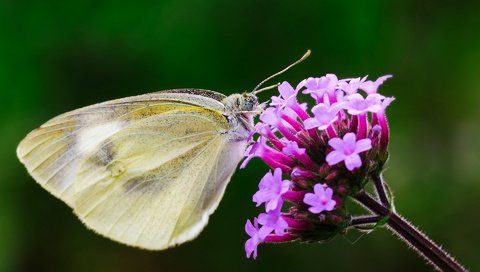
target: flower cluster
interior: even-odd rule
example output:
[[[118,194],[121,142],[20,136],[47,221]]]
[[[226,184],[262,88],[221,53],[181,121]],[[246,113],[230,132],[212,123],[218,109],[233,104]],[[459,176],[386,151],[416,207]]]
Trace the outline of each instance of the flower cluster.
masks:
[[[293,241],[313,242],[329,240],[338,233],[343,233],[350,223],[351,217],[345,206],[345,198],[360,191],[372,175],[379,175],[388,156],[389,129],[384,109],[395,99],[377,94],[378,87],[391,76],[383,76],[372,82],[366,78],[339,79],[333,73],[322,77],[305,79],[294,88],[287,81],[278,86],[280,95],[272,97],[270,104],[260,116],[260,121],[255,125],[256,141],[246,150],[246,157],[240,168],[245,167],[252,158],[259,157],[274,170],[268,172],[259,183],[259,189],[253,196],[253,201],[259,206],[264,204],[265,212],[254,218],[253,223],[248,219],[245,229],[250,238],[245,244],[246,255],[256,257],[258,244]],[[307,94],[315,100],[314,106],[309,110],[306,103],[299,103],[299,93]]]

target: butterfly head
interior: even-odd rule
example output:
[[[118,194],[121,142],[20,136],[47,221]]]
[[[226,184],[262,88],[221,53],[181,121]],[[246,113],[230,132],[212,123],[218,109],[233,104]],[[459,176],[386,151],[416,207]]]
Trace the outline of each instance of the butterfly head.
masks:
[[[261,113],[263,109],[262,104],[259,104],[257,96],[253,93],[248,93],[246,92],[242,94],[233,94],[227,97],[224,101],[225,106],[227,111],[234,114],[242,115],[248,117],[257,115]]]
[[[243,93],[240,99],[239,107],[240,111],[251,112],[256,110],[259,104],[258,103],[258,99],[256,95],[252,93]]]

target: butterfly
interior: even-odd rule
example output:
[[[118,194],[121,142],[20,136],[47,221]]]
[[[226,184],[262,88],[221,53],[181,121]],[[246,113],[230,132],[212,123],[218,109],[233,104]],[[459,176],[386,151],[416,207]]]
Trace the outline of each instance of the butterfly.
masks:
[[[120,243],[149,250],[162,250],[194,239],[208,223],[209,216],[215,211],[238,164],[243,157],[251,134],[254,130],[253,118],[262,111],[264,104],[260,104],[256,95],[261,91],[273,88],[279,85],[258,89],[263,83],[307,58],[310,50],[303,57],[283,70],[262,81],[253,91],[227,96],[217,92],[199,89],[177,89],[157,92],[104,102],[65,113],[55,117],[31,132],[22,140],[17,149],[17,155],[32,177],[45,189],[68,205],[85,225],[97,233]]]

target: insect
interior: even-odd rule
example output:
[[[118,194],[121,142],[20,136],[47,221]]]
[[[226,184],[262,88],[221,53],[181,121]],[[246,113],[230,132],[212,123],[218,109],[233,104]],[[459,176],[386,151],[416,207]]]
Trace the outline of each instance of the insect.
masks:
[[[262,84],[307,58],[310,50],[304,56],[284,69],[261,82],[252,92],[227,96],[213,91],[196,89],[179,89],[163,91],[104,102],[65,113],[55,117],[31,132],[22,140],[17,149],[17,155],[30,174],[42,187],[67,204],[87,227],[104,236],[124,244],[151,250],[162,250],[194,239],[207,224],[209,216],[217,207],[228,183],[244,153],[248,144],[247,140],[253,129],[253,118],[262,111],[263,104],[259,104],[256,94],[279,85],[258,89]]]

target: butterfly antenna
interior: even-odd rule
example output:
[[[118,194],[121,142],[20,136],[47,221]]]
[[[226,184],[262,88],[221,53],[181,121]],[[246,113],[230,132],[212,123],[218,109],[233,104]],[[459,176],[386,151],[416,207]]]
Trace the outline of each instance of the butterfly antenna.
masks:
[[[268,90],[273,89],[279,86],[280,85],[282,84],[280,83],[278,83],[276,84],[262,88],[257,90],[252,93],[255,94]]]
[[[261,92],[269,89],[274,88],[279,85],[273,85],[265,88],[259,89],[258,88],[262,86],[264,83],[281,74],[285,72],[291,68],[292,67],[300,63],[309,57],[311,53],[311,50],[307,50],[307,52],[299,59],[282,70],[268,77],[262,81],[254,88],[252,92],[253,94],[257,94]]]

